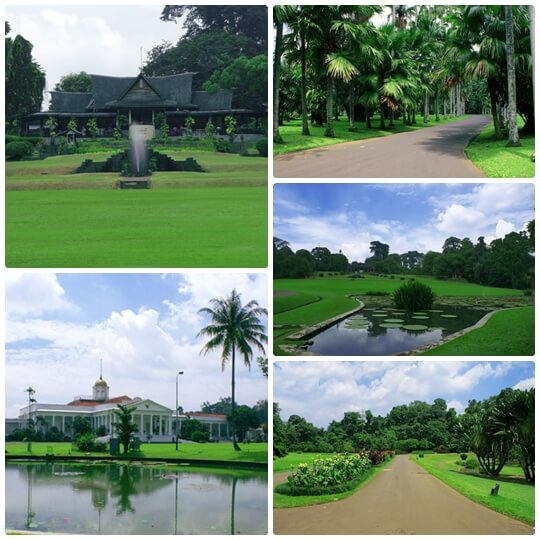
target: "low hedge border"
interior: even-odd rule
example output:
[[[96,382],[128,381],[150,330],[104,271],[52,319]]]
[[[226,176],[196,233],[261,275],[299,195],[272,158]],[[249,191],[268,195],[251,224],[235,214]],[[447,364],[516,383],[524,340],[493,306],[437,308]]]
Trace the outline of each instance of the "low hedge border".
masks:
[[[371,467],[355,478],[345,483],[333,486],[303,487],[295,487],[285,483],[277,485],[274,489],[275,492],[283,495],[292,496],[308,496],[327,495],[346,492],[354,489],[365,479],[371,474],[373,467]]]

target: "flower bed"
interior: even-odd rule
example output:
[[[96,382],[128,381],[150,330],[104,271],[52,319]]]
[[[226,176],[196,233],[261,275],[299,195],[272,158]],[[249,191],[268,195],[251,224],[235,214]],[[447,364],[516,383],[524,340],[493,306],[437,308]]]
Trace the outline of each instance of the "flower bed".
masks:
[[[304,463],[299,465],[288,478],[288,483],[276,487],[276,492],[288,495],[318,495],[343,492],[354,488],[365,476],[372,466],[369,457],[364,454],[343,454],[330,457],[313,459],[311,463]]]

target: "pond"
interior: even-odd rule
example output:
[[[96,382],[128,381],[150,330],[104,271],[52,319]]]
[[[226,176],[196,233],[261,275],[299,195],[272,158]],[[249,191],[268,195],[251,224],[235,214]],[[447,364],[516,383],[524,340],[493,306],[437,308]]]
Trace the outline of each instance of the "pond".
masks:
[[[432,309],[419,312],[408,312],[387,307],[383,308],[368,307],[332,326],[311,338],[307,346],[307,351],[323,355],[390,355],[405,352],[425,345],[437,343],[444,337],[473,325],[481,319],[489,310],[476,308],[435,305]]]
[[[77,534],[267,534],[267,472],[219,469],[191,471],[187,468],[174,468],[167,466],[137,466],[124,464],[38,463],[7,463],[5,468],[6,506],[5,522],[7,530]]]

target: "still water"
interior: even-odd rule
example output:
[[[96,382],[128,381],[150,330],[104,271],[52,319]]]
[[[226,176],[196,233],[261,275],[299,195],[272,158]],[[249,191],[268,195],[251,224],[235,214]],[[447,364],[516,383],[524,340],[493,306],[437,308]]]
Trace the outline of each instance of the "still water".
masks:
[[[78,534],[264,534],[267,530],[267,472],[219,470],[214,469],[210,472],[191,472],[188,467],[180,470],[169,467],[147,467],[119,464],[88,464],[6,463],[6,530],[33,531]]]
[[[391,308],[365,308],[358,313],[332,326],[311,338],[307,350],[322,355],[390,355],[408,351],[422,346],[439,342],[442,338],[475,324],[486,314],[486,310],[473,308],[439,305],[430,310],[415,313],[396,310]]]

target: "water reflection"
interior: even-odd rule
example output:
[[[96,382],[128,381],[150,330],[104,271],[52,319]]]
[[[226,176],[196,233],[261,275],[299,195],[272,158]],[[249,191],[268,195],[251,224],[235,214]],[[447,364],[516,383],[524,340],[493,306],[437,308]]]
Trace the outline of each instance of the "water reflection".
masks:
[[[267,474],[260,472],[191,472],[187,470],[173,470],[167,467],[141,467],[118,464],[105,465],[8,463],[6,467],[6,529],[87,534],[265,534],[267,529]]]

